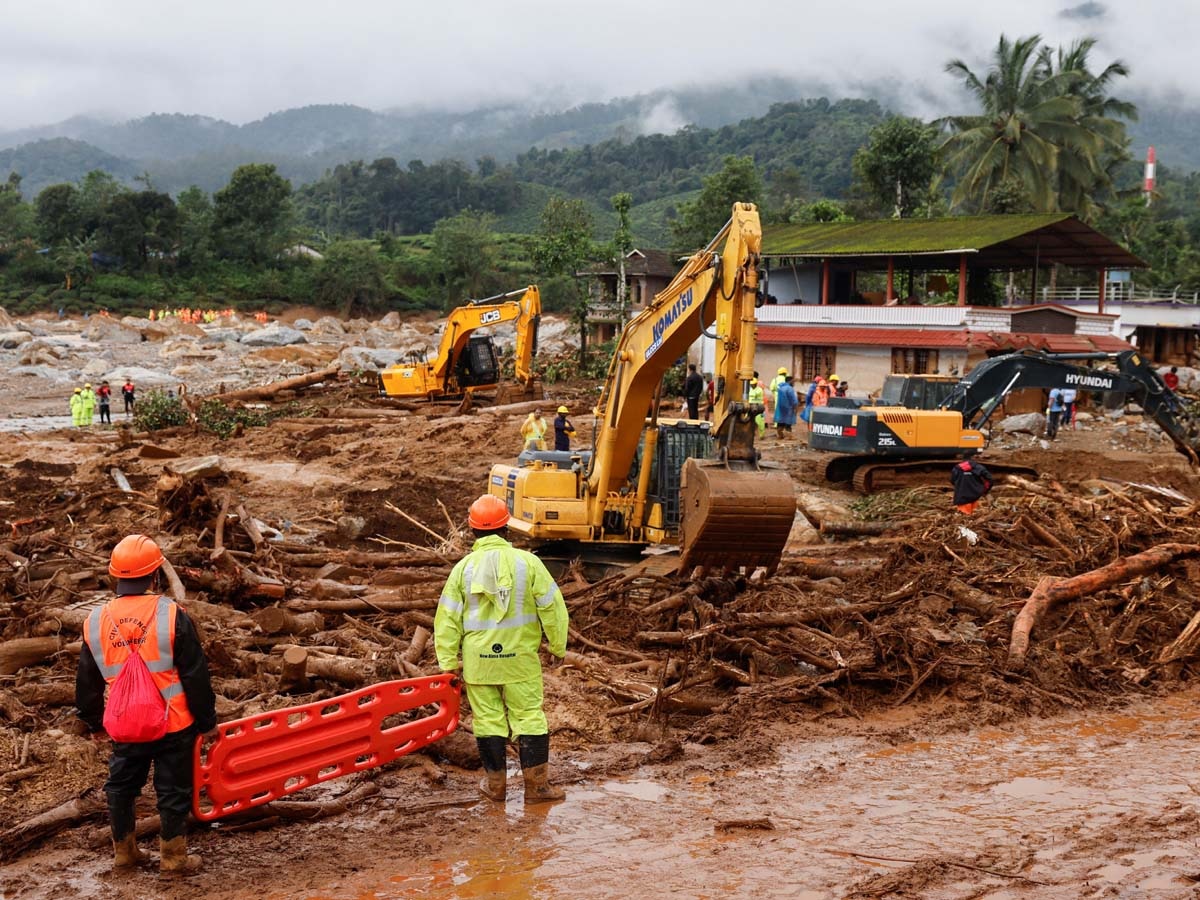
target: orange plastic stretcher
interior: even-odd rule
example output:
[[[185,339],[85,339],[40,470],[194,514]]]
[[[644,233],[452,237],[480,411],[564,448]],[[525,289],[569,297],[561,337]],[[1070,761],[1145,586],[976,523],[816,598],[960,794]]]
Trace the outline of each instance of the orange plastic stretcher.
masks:
[[[275,800],[318,783],[378,766],[432,743],[452,733],[458,727],[461,687],[458,677],[447,674],[386,682],[337,697],[240,719],[219,725],[217,738],[210,744],[196,742],[193,811],[199,820],[213,820]],[[424,715],[413,715],[424,706],[431,709]]]

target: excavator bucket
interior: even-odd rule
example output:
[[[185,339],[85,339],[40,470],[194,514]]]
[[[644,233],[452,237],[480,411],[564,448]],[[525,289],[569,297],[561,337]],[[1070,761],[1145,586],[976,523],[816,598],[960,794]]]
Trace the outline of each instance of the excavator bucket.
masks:
[[[792,479],[785,471],[764,467],[735,468],[719,460],[689,459],[683,467],[681,490],[681,571],[688,572],[699,566],[709,570],[734,571],[742,568],[748,573],[763,566],[771,575],[778,565],[795,517],[795,501]]]

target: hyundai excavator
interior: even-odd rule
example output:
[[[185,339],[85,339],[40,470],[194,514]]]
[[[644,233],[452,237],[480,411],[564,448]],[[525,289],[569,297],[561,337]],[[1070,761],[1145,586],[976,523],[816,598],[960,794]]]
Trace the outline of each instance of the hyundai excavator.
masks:
[[[1200,422],[1137,351],[1055,354],[1026,350],[986,359],[950,388],[936,408],[914,408],[893,397],[891,403],[855,408],[831,406],[813,408],[809,448],[845,454],[829,461],[824,472],[829,481],[852,481],[858,490],[869,493],[888,480],[914,470],[928,469],[931,461],[960,457],[967,450],[982,450],[986,441],[982,429],[1008,393],[1025,388],[1073,388],[1080,391],[1129,394],[1141,407],[1145,415],[1157,423],[1192,465],[1197,465],[1200,448]],[[987,463],[997,473],[1020,471],[1024,467]],[[1109,363],[1109,368],[1091,368],[1083,363]]]
[[[669,285],[622,329],[597,406],[593,451],[524,453],[524,465],[495,465],[490,472],[489,492],[505,500],[511,515],[509,529],[536,541],[577,542],[583,551],[680,543],[680,569],[753,570],[760,567],[775,571],[795,515],[793,484],[787,473],[762,462],[755,446],[755,418],[763,407],[748,401],[754,361],[761,227],[755,206],[735,203],[730,220],[706,248],[691,257]],[[712,423],[659,417],[663,377],[701,335],[716,340],[715,397]]]
[[[516,327],[515,360],[515,378],[527,399],[541,399],[530,367],[537,348],[537,334],[541,313],[540,293],[537,286],[531,285],[526,288],[479,300],[473,300],[451,312],[446,322],[436,357],[427,360],[421,353],[414,353],[409,360],[385,369],[380,375],[380,392],[391,397],[428,400],[458,398],[477,392],[496,389],[500,382],[500,365],[495,345],[489,336],[473,334],[477,329],[513,321]]]

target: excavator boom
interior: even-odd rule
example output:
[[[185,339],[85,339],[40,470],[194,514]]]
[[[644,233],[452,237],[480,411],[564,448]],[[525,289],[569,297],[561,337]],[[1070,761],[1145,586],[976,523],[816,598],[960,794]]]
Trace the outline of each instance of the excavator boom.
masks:
[[[491,339],[473,334],[479,329],[514,321],[516,332],[514,371],[516,379],[527,393],[534,387],[532,361],[537,351],[537,335],[541,312],[540,292],[537,286],[531,285],[526,288],[467,303],[452,311],[446,320],[437,353],[430,359],[419,362],[391,366],[380,374],[381,391],[391,397],[436,399],[495,388],[500,380],[498,359]]]
[[[505,499],[511,513],[510,527],[532,538],[629,545],[680,541],[683,568],[775,568],[796,513],[791,477],[760,462],[754,445],[755,419],[763,407],[747,403],[754,362],[759,253],[762,237],[757,210],[750,204],[735,204],[729,221],[708,246],[691,257],[668,286],[624,326],[596,407],[595,449],[569,460],[534,454],[528,467],[494,466],[488,490]],[[702,335],[716,341],[714,424],[659,420],[659,400],[663,377]]]
[[[987,359],[976,366],[954,386],[936,410],[886,406],[851,408],[831,406],[813,410],[810,447],[846,455],[832,459],[826,466],[826,476],[833,481],[852,480],[859,489],[870,492],[879,477],[905,469],[921,468],[929,461],[956,457],[967,450],[981,450],[985,444],[984,427],[1010,392],[1028,388],[1071,388],[1087,392],[1128,394],[1140,405],[1145,415],[1155,421],[1194,466],[1200,459],[1200,419],[1191,414],[1139,352],[1054,354],[1028,350]],[[1084,363],[1108,363],[1110,367],[1093,369]]]

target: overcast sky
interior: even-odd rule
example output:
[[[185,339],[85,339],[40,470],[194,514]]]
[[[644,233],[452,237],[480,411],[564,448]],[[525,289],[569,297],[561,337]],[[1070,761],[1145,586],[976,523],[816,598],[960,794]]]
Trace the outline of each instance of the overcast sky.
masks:
[[[941,71],[948,58],[961,57],[981,70],[1001,31],[1016,37],[1036,32],[1055,45],[1089,33],[1099,38],[1098,65],[1120,56],[1135,70],[1123,93],[1200,92],[1193,52],[1200,43],[1200,5],[1193,0],[999,0],[992,2],[942,0],[733,3],[710,0],[447,0],[417,3],[412,0],[188,0],[0,0],[4,39],[0,63],[0,131],[58,121],[80,113],[126,118],[158,112],[194,113],[245,123],[277,110],[317,103],[350,103],[379,110],[416,105],[463,108],[506,100],[535,99],[553,108],[688,84],[735,84],[754,75],[775,74],[822,81],[857,96],[856,84],[882,78],[950,98],[955,82]],[[929,111],[914,89],[912,113]]]

